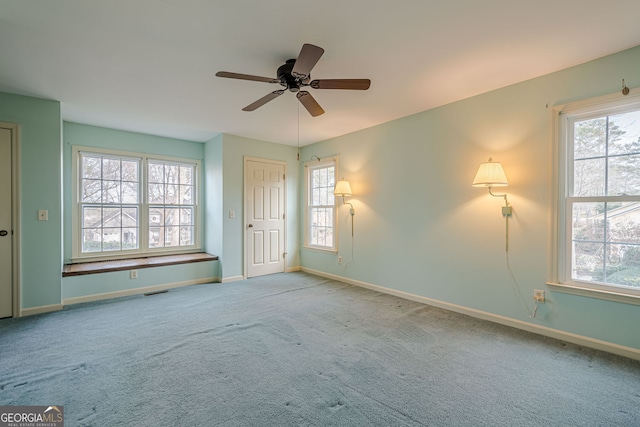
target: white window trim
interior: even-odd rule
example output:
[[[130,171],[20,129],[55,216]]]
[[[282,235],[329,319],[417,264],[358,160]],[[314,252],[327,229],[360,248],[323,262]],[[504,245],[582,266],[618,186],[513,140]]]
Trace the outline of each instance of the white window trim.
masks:
[[[304,225],[304,247],[307,249],[311,249],[327,253],[338,253],[338,226],[336,201],[334,198],[333,211],[333,247],[329,247],[313,245],[309,243],[310,238],[309,234],[310,230],[310,212],[311,208],[309,204],[309,198],[310,194],[309,189],[309,170],[334,165],[335,180],[337,183],[338,177],[338,156],[317,161],[313,160],[304,163],[304,174],[305,178],[304,201],[305,210]]]
[[[201,209],[203,192],[201,176],[202,172],[201,161],[196,159],[181,158],[166,156],[82,146],[72,146],[72,153],[72,253],[71,262],[76,263],[113,260],[165,255],[172,255],[199,252],[203,249],[201,245],[203,230]],[[139,248],[134,250],[122,251],[108,255],[104,253],[94,254],[82,254],[80,250],[81,246],[80,220],[81,216],[80,189],[78,177],[80,156],[82,152],[137,158],[142,159],[140,167],[140,188],[142,199],[140,206],[141,211],[139,222],[140,233]],[[196,165],[195,183],[196,189],[194,209],[194,222],[195,228],[194,245],[182,248],[148,248],[148,221],[147,214],[142,212],[148,212],[147,183],[147,163],[148,159],[172,162],[192,163]]]
[[[581,115],[589,115],[598,116],[604,113],[610,114],[616,109],[640,108],[640,89],[632,89],[628,95],[617,93],[556,106],[552,110],[553,164],[552,192],[553,196],[551,250],[551,258],[549,275],[550,279],[547,283],[554,290],[566,293],[618,302],[640,305],[640,289],[629,287],[572,280],[570,271],[571,267],[568,261],[568,243],[571,239],[571,227],[566,211],[568,159],[568,147],[565,142],[567,131],[567,116],[573,117]]]

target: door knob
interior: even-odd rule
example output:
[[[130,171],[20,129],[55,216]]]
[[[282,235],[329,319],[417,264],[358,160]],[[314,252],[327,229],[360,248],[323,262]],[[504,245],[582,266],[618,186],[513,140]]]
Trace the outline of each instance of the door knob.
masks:
[[[253,224],[248,224],[248,227],[251,228],[253,227]]]
[[[0,237],[3,237],[8,235],[8,231],[6,230],[0,230]]]

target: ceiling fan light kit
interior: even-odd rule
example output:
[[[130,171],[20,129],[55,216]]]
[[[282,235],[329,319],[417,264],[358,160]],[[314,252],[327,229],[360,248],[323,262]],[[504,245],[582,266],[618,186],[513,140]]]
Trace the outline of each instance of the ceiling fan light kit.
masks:
[[[272,78],[222,71],[217,72],[216,76],[220,77],[269,83],[276,83],[286,88],[274,91],[243,108],[242,111],[253,111],[280,96],[287,90],[295,93],[298,100],[313,117],[324,114],[324,110],[310,93],[302,88],[309,87],[315,89],[367,90],[371,83],[369,79],[321,79],[311,80],[310,73],[324,52],[323,48],[310,44],[304,44],[297,58],[288,60],[277,69],[277,78]]]

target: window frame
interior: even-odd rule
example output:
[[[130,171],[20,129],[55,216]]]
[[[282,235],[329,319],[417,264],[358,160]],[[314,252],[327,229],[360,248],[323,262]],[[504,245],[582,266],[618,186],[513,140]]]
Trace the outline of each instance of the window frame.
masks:
[[[571,196],[568,191],[572,188],[573,170],[573,147],[572,132],[570,124],[577,120],[608,116],[627,111],[640,110],[640,90],[633,90],[626,96],[620,93],[612,94],[556,106],[552,110],[552,126],[554,150],[556,154],[553,158],[553,190],[554,214],[552,220],[550,279],[547,283],[552,289],[566,293],[640,305],[640,288],[628,286],[581,280],[572,278],[572,235],[571,208],[573,203],[605,200],[611,202],[640,200],[640,196],[603,196],[585,197]]]
[[[309,161],[304,163],[305,177],[305,181],[304,202],[305,206],[304,229],[304,247],[308,249],[318,250],[323,252],[338,253],[338,228],[336,198],[331,191],[331,196],[333,199],[333,204],[312,206],[310,202],[311,196],[311,181],[310,177],[313,170],[322,169],[333,166],[334,170],[334,186],[337,181],[338,167],[338,157],[332,157],[327,159],[323,159],[318,161]],[[331,207],[333,222],[333,241],[331,246],[316,245],[311,243],[311,225],[312,209],[317,207],[327,208]]]
[[[71,259],[72,263],[128,259],[132,258],[200,252],[203,232],[201,206],[202,195],[201,160],[107,149],[82,146],[72,146],[72,175],[71,179],[72,191],[72,217],[71,221],[72,249]],[[138,248],[129,250],[107,251],[82,253],[82,221],[81,178],[80,174],[82,171],[80,163],[82,154],[94,154],[100,156],[111,156],[118,158],[139,159],[138,182],[139,188],[138,213]],[[193,205],[193,245],[186,246],[149,248],[149,227],[148,166],[148,161],[157,161],[162,162],[193,165],[195,169],[193,176],[194,186]]]

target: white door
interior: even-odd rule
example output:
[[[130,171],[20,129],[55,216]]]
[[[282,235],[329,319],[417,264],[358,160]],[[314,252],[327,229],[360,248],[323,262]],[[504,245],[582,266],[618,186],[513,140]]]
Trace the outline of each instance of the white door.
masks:
[[[0,128],[0,318],[11,317],[13,314],[12,254],[12,194],[11,190],[12,176],[12,146],[11,139],[12,133],[10,129]]]
[[[246,252],[245,259],[246,273],[247,277],[252,277],[281,272],[285,271],[285,245],[285,167],[284,163],[272,162],[265,160],[247,160],[245,162],[245,230]]]

